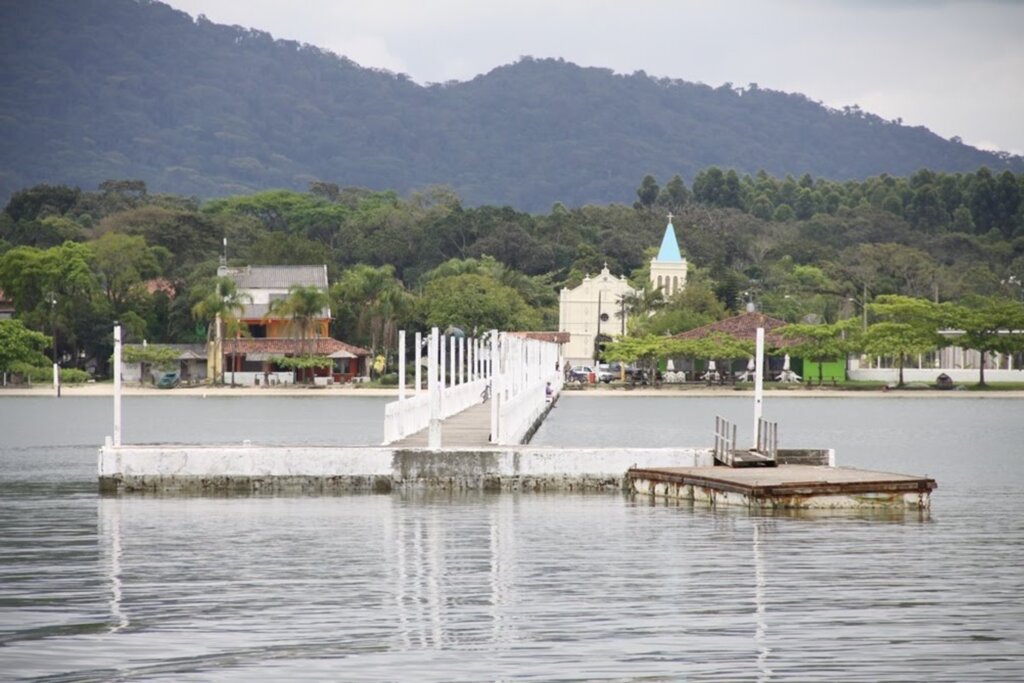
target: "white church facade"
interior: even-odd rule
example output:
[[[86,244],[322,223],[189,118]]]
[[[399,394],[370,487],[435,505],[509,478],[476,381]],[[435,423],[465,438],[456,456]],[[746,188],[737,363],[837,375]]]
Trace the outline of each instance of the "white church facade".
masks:
[[[629,284],[624,275],[613,276],[606,265],[595,277],[586,276],[580,285],[572,289],[564,288],[560,291],[559,312],[559,331],[569,333],[569,341],[563,349],[564,362],[569,366],[592,365],[598,354],[598,343],[616,339],[626,333],[628,319],[627,300],[637,295],[637,290]],[[670,214],[658,255],[652,259],[650,266],[650,287],[661,288],[666,298],[673,296],[685,287],[687,264],[680,252]]]

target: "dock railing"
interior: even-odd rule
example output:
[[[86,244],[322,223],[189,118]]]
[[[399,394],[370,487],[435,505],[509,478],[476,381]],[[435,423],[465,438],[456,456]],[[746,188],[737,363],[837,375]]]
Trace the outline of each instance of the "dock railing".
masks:
[[[429,427],[432,415],[430,394],[431,376],[436,393],[437,417],[443,420],[485,400],[485,389],[492,380],[491,364],[484,343],[480,339],[442,335],[436,328],[424,338],[417,332],[413,356],[417,380],[412,391],[412,396],[408,396],[404,382],[400,383],[398,400],[390,402],[385,406],[384,443],[390,444]],[[405,374],[405,331],[400,331],[400,351],[399,374],[402,379]],[[425,370],[428,389],[424,391],[421,382],[421,370]],[[434,359],[421,368],[424,350],[428,351],[425,359]]]
[[[563,380],[562,374],[558,370],[560,358],[557,344],[507,332],[499,334],[497,348],[498,360],[494,373],[499,376],[495,395],[496,409],[492,416],[492,443],[503,445],[520,444],[547,408],[549,399],[560,392]],[[549,382],[552,388],[552,397],[548,396],[546,389]]]
[[[730,462],[732,453],[736,447],[736,426],[727,420],[719,416],[716,416],[713,454],[715,460],[722,462]]]
[[[768,457],[772,459],[776,459],[778,448],[778,422],[769,422],[759,417],[757,425],[756,451],[760,454]]]

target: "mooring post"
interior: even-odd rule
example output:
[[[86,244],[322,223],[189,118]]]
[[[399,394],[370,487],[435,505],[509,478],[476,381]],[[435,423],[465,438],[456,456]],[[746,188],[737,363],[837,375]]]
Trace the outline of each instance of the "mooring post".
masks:
[[[114,385],[113,398],[114,402],[113,411],[114,420],[113,429],[113,445],[118,448],[121,444],[122,430],[121,396],[122,384],[121,372],[122,354],[122,338],[120,325],[115,325],[114,330],[113,381]]]
[[[429,409],[428,448],[437,449],[441,448],[440,405],[440,389],[438,385],[439,376],[438,357],[440,343],[438,327],[432,328],[428,350],[428,393]]]
[[[399,401],[404,401],[406,397],[406,334],[405,330],[400,330],[398,334],[399,376],[398,380],[399,388]]]
[[[763,378],[764,356],[764,327],[758,327],[756,331],[755,389],[753,430],[754,442],[754,448],[756,449],[758,445],[757,440],[759,422],[763,413]]]

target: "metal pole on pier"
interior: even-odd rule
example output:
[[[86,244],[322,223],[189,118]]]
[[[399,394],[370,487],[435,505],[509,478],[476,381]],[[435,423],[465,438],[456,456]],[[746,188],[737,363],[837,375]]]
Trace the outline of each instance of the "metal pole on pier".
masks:
[[[758,444],[757,439],[759,423],[763,413],[763,379],[764,357],[764,327],[758,327],[756,331],[755,392],[753,430],[753,448],[757,448]]]
[[[121,327],[118,323],[114,328],[113,383],[114,416],[113,433],[113,445],[118,448],[121,444],[122,432],[122,403],[121,399],[122,389],[121,367],[122,363],[122,340]]]

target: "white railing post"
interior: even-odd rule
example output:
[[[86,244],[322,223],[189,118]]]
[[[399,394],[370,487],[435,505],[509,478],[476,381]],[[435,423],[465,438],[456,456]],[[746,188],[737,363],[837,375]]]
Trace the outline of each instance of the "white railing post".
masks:
[[[466,383],[466,338],[464,336],[458,338],[458,351],[459,385]]]
[[[500,443],[500,419],[499,404],[501,400],[500,364],[498,356],[499,350],[499,343],[497,330],[490,330],[490,352],[488,381],[491,387],[491,425],[490,434],[492,443]]]
[[[441,409],[440,400],[441,390],[438,385],[439,375],[438,353],[440,344],[438,327],[434,327],[431,331],[431,335],[428,350],[428,398],[430,406],[430,412],[428,432],[428,448],[437,449],[441,448],[441,436],[440,417]]]
[[[113,445],[118,448],[121,444],[122,434],[122,374],[121,370],[122,360],[122,331],[120,325],[114,325],[114,335],[113,380],[114,384],[113,429]]]
[[[415,366],[414,370],[415,376],[415,387],[414,394],[421,394],[421,385],[422,381],[421,376],[421,366],[422,336],[421,332],[415,332]]]
[[[763,413],[763,382],[764,348],[765,340],[763,327],[758,327],[756,333],[755,378],[754,421],[754,435],[755,441],[754,448],[758,445],[756,441],[758,430],[758,425]]]
[[[399,390],[399,400],[404,401],[406,397],[406,334],[405,330],[400,330],[398,334],[399,376],[398,380]]]

